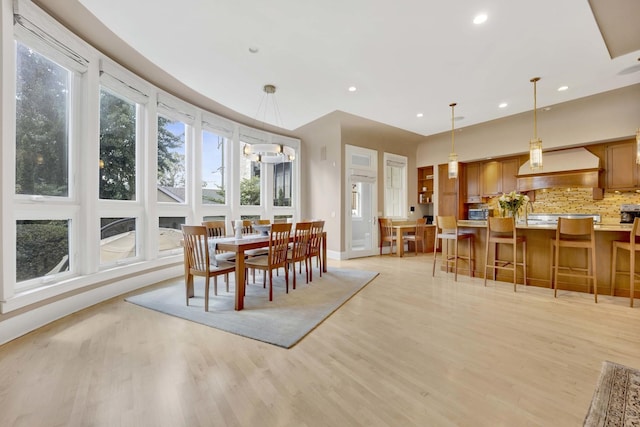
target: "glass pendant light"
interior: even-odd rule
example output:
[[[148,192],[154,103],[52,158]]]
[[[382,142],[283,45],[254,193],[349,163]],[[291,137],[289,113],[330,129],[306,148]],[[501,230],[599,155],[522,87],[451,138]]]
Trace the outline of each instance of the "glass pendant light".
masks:
[[[530,140],[529,146],[530,150],[530,157],[529,162],[531,170],[542,170],[543,166],[542,151],[542,141],[538,138],[537,133],[537,109],[536,88],[536,84],[540,79],[539,77],[535,77],[530,80],[533,84],[534,90],[534,138]]]

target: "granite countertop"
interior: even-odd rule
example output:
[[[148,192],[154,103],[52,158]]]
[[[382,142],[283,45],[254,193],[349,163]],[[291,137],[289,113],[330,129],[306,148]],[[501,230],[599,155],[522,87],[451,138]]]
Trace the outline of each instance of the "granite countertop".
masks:
[[[631,231],[632,224],[597,224],[593,227],[595,231]],[[523,222],[516,223],[516,228],[521,229],[539,229],[556,230],[556,224],[526,224]],[[459,227],[472,227],[485,228],[487,224],[487,221],[479,220],[457,220]]]

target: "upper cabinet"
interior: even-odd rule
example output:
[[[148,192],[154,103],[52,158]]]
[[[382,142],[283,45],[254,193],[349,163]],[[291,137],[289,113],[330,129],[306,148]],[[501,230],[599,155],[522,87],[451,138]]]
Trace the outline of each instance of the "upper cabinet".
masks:
[[[607,165],[606,170],[607,189],[620,191],[629,190],[635,190],[640,188],[640,173],[638,165],[636,163],[636,145],[634,141],[608,145],[606,151],[606,161]]]
[[[433,199],[434,189],[434,166],[427,166],[425,167],[418,167],[418,181],[417,185],[418,191],[418,203],[423,204],[432,203]]]
[[[481,185],[482,195],[485,197],[495,196],[500,194],[503,192],[502,187],[502,162],[495,160],[483,162],[481,166]]]
[[[519,158],[510,158],[506,159],[467,163],[465,166],[466,184],[464,188],[466,192],[463,199],[467,203],[481,203],[483,197],[494,197],[510,191],[516,190],[517,180],[520,164]]]
[[[465,199],[466,203],[480,203],[482,194],[481,193],[481,184],[480,179],[481,165],[478,161],[473,163],[469,163],[465,165],[466,173],[466,192]]]

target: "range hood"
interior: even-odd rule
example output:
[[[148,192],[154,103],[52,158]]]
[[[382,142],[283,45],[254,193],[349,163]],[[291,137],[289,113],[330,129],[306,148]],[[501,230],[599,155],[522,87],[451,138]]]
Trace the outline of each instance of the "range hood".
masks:
[[[593,188],[594,199],[600,199],[604,196],[601,181],[601,175],[603,171],[600,167],[600,158],[584,148],[571,149],[548,152],[543,153],[543,171],[531,171],[528,161],[522,165],[517,176],[517,191],[524,192],[547,188]]]

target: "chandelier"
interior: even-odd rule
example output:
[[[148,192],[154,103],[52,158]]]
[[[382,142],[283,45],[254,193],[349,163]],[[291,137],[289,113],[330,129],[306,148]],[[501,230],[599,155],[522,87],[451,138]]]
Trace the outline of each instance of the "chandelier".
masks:
[[[277,163],[290,162],[295,160],[295,151],[293,148],[283,144],[269,143],[260,143],[258,144],[245,144],[243,150],[243,155],[251,161],[265,163]],[[275,98],[276,86],[272,84],[267,84],[262,88],[265,94],[260,104],[256,118],[260,115],[260,111],[264,102],[264,115],[266,118],[267,110],[270,104],[273,106],[274,113],[280,127],[281,126],[279,112]]]

